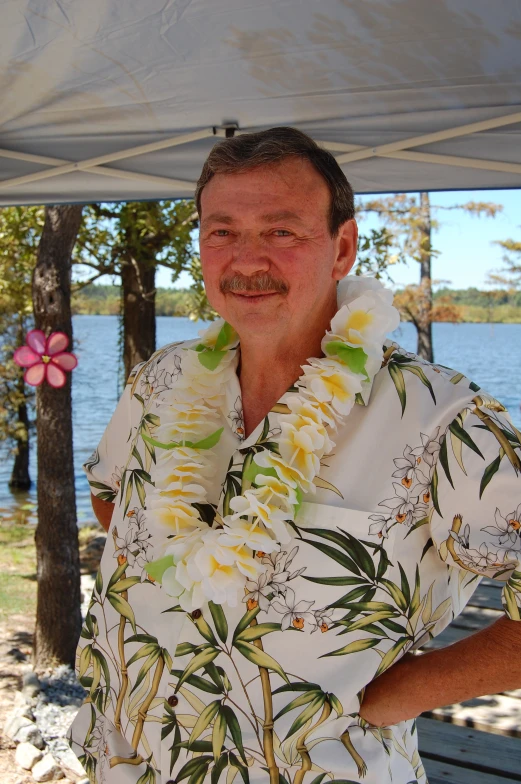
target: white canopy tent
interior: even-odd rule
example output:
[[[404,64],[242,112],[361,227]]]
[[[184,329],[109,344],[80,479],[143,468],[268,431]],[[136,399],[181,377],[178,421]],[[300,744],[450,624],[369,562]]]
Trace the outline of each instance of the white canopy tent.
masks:
[[[0,12],[0,205],[154,199],[190,196],[204,160],[216,137],[283,124],[300,128],[334,152],[357,193],[400,191],[521,187],[521,2],[515,0],[207,0],[3,0]]]

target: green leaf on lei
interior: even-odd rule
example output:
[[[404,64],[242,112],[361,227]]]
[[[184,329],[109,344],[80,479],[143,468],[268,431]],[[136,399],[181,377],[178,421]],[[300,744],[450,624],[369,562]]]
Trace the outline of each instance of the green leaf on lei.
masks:
[[[202,449],[204,450],[213,448],[219,441],[224,428],[222,427],[215,431],[207,437],[196,442],[184,442],[184,445],[196,449]]]
[[[209,349],[205,347],[204,350],[198,351],[198,357],[201,364],[207,369],[211,371],[215,370],[227,353],[227,351],[221,351],[213,349]]]
[[[231,325],[225,322],[222,327],[218,335],[215,345],[215,350],[220,351],[231,344],[237,337],[235,331]]]
[[[144,441],[158,448],[168,450],[184,446],[197,449],[210,449],[218,443],[224,428],[221,428],[215,431],[205,438],[198,441],[197,442],[187,441],[164,443],[152,438],[144,433],[141,435]]]
[[[277,478],[277,474],[274,468],[270,467],[265,467],[259,466],[255,461],[254,456],[252,461],[247,461],[247,464],[243,471],[242,475],[243,479],[253,484],[256,484],[256,477],[260,475],[273,477]]]
[[[161,582],[165,571],[170,567],[174,565],[174,560],[172,555],[168,555],[155,560],[147,564],[146,568],[147,574],[158,582]]]
[[[362,347],[354,347],[340,341],[331,341],[325,346],[328,355],[334,354],[354,373],[362,375],[369,379],[366,369],[366,364],[368,356]]]

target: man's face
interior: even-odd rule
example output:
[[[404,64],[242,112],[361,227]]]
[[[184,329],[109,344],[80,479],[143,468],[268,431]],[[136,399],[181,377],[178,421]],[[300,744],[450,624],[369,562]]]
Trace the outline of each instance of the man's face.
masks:
[[[325,181],[308,161],[300,158],[288,158],[280,163],[256,168],[240,173],[215,175],[204,188],[201,198],[200,253],[207,296],[212,307],[235,328],[241,338],[270,334],[276,339],[297,335],[299,330],[309,334],[310,327],[324,330],[324,314],[328,322],[334,312],[336,303],[336,281],[344,277],[354,263],[356,252],[356,225],[354,220],[346,222],[336,238],[331,237],[328,224],[330,193]]]

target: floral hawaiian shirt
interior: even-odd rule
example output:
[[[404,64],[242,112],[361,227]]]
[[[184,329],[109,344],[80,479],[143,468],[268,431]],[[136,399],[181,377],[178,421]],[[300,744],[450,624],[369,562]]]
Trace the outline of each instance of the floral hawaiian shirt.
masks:
[[[291,542],[274,554],[255,553],[268,566],[257,582],[247,582],[243,599],[235,609],[210,603],[189,615],[147,573],[147,563],[158,557],[147,527],[147,496],[154,482],[157,456],[153,436],[160,423],[158,414],[181,372],[180,357],[187,343],[167,346],[134,371],[97,450],[85,466],[93,493],[116,504],[77,654],[77,670],[87,696],[69,731],[71,745],[93,782],[114,784],[221,783],[315,784],[361,782],[372,784],[426,782],[414,720],[378,728],[363,721],[358,713],[364,686],[406,654],[440,633],[463,608],[484,575],[503,581],[503,606],[510,619],[521,619],[521,435],[502,406],[459,373],[425,362],[392,343],[385,343],[383,364],[367,397],[356,405],[335,437],[334,452],[323,459],[314,494],[305,495]],[[198,511],[209,526],[251,479],[253,456],[273,447],[280,413],[286,411],[285,395],[252,434],[245,438],[239,379],[233,374],[222,410],[223,433],[217,447],[209,504]]]

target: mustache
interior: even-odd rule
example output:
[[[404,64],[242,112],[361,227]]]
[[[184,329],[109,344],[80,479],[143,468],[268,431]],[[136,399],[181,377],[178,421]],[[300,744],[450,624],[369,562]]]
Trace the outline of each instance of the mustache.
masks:
[[[289,287],[285,281],[273,277],[267,273],[261,273],[256,275],[246,276],[236,274],[231,277],[225,278],[220,281],[220,289],[221,293],[225,294],[229,292],[264,292],[268,291],[276,293],[284,294],[288,293]]]

